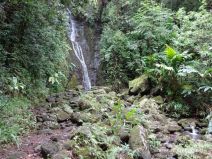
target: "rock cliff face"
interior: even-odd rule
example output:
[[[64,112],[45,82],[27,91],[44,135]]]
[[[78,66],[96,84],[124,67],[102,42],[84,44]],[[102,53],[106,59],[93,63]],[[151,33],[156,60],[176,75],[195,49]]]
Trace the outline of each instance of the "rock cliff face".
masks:
[[[87,44],[83,46],[82,51],[84,55],[86,65],[87,65],[89,77],[90,77],[91,83],[92,85],[96,85],[98,77],[98,74],[100,62],[100,45],[99,45],[101,33],[101,23],[94,23],[92,27],[91,24],[89,24],[82,20],[78,20],[76,19],[77,24],[82,28],[81,31],[81,35],[77,37],[85,43]],[[70,54],[71,55],[70,59],[71,59],[70,63],[72,63],[77,66],[74,68],[74,72],[78,75],[78,78],[81,82],[82,80],[82,73],[80,64],[73,51],[73,48]]]

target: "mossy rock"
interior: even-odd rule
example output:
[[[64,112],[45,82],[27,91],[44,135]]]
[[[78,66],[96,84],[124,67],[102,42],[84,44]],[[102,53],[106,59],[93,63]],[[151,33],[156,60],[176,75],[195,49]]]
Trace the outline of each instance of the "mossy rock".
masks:
[[[147,133],[145,129],[141,126],[137,126],[133,127],[130,133],[130,137],[129,142],[130,148],[136,152],[136,156],[139,158],[147,159],[151,159],[151,155],[149,149],[149,147],[147,141]]]
[[[157,104],[163,104],[164,103],[164,99],[160,96],[156,96],[152,98]]]
[[[77,89],[78,83],[77,75],[75,74],[73,74],[70,80],[67,85],[67,89]]]
[[[129,81],[129,92],[130,94],[134,94],[135,95],[140,93],[142,94],[146,92],[150,89],[149,81],[149,77],[147,75],[143,75],[131,81]]]

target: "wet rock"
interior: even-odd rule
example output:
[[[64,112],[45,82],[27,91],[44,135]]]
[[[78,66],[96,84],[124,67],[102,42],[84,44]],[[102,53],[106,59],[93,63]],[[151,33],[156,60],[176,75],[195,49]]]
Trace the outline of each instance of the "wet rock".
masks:
[[[181,131],[182,128],[175,122],[172,122],[168,123],[168,124],[167,128],[170,133],[178,132]]]
[[[148,91],[149,91],[150,88],[149,83],[148,77],[147,75],[143,75],[129,82],[129,92],[130,94],[134,94],[135,95],[140,93],[142,94]]]
[[[149,149],[149,147],[147,141],[147,134],[145,129],[141,126],[136,126],[131,130],[130,135],[129,144],[131,149],[135,151],[136,151],[136,157],[139,158],[147,159],[151,159],[151,155]]]
[[[195,127],[197,122],[199,122],[195,119],[189,118],[185,119],[182,119],[178,121],[178,124],[184,128],[185,130],[192,126],[194,126]]]
[[[51,157],[52,156],[58,152],[59,152],[60,148],[58,144],[54,142],[50,142],[46,143],[43,143],[41,146],[41,153],[44,158]]]
[[[20,152],[15,152],[11,154],[6,158],[8,159],[19,159],[24,158],[27,154],[23,152],[22,152],[18,151]]]

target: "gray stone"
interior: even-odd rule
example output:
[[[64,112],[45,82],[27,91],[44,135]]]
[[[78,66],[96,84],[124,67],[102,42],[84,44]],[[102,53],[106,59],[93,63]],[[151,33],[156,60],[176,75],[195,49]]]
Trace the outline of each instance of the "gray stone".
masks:
[[[57,116],[57,120],[60,122],[65,121],[69,119],[70,119],[71,116],[72,115],[68,113],[63,110],[59,110],[56,114]]]
[[[170,122],[169,124],[168,122],[168,127],[167,128],[170,133],[178,132],[181,131],[182,128],[176,123],[174,122]]]
[[[198,122],[196,119],[188,118],[184,119],[182,119],[178,121],[178,124],[184,128],[184,129],[188,129],[186,128],[193,126],[195,127],[197,122]]]
[[[80,99],[78,103],[80,110],[84,110],[88,109],[92,107],[90,103],[90,101],[84,99]]]
[[[58,144],[54,142],[50,142],[46,143],[43,143],[41,146],[41,153],[43,157],[50,157],[57,153],[57,151],[58,153],[60,149]]]
[[[147,134],[145,129],[141,126],[136,126],[131,130],[130,135],[129,144],[131,149],[135,151],[136,151],[137,157],[140,158],[147,159],[151,159],[151,155],[149,149],[149,147],[147,141]]]

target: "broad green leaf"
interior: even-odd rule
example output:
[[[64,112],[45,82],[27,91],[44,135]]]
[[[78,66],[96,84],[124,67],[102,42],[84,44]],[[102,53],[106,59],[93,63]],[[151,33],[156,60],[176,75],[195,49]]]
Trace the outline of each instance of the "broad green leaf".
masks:
[[[167,58],[171,60],[172,59],[177,55],[177,52],[172,48],[168,45],[166,45],[165,53]]]

